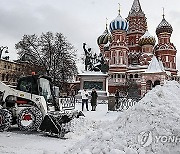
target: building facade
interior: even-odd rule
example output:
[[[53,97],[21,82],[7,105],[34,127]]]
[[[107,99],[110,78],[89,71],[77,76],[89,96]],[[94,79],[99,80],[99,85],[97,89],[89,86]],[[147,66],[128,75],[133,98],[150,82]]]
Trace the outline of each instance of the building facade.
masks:
[[[6,84],[9,85],[14,85],[14,87],[17,83],[17,79],[18,81],[19,77],[29,75],[33,74],[31,73],[33,72],[38,72],[38,73],[42,71],[42,68],[39,67],[28,63],[29,62],[24,61],[20,61],[14,62],[8,60],[0,59],[0,81],[1,81]]]
[[[170,39],[172,34],[173,30],[172,26],[167,22],[164,15],[163,16],[162,20],[156,29],[156,34],[158,38],[157,44],[155,38],[148,32],[147,21],[145,14],[142,10],[139,0],[134,0],[130,11],[127,18],[125,19],[121,17],[120,10],[118,16],[113,20],[111,22],[109,26],[109,31],[107,24],[105,30],[103,34],[98,37],[97,41],[100,51],[104,56],[106,60],[109,65],[109,92],[114,94],[117,88],[121,91],[126,91],[132,95],[141,96],[142,98],[147,91],[151,90],[154,86],[163,84],[166,79],[176,78],[177,74],[176,63],[176,49]]]

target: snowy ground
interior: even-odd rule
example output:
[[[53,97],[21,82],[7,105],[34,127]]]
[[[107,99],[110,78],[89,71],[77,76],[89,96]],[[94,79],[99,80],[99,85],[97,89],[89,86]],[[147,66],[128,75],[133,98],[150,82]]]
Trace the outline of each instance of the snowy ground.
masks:
[[[85,128],[83,132],[82,131],[75,134],[71,133],[67,135],[66,139],[61,139],[49,137],[47,137],[41,134],[37,133],[29,133],[21,132],[15,127],[12,128],[11,131],[7,132],[0,132],[0,154],[5,154],[3,153],[10,154],[63,154],[66,150],[72,146],[77,142],[84,138],[84,137],[90,130],[87,129],[87,127],[92,127],[102,121],[111,121],[117,118],[118,114],[117,112],[113,112],[107,113],[107,105],[105,104],[99,104],[97,107],[97,111],[94,112],[90,111],[86,111],[86,108],[84,112],[84,113],[86,117],[77,120],[76,123],[79,121],[85,125],[86,122],[86,124]],[[81,109],[81,105],[80,104],[76,104],[76,109]]]
[[[157,86],[152,90],[138,103],[126,111],[120,112],[107,112],[107,104],[99,104],[96,111],[83,111],[86,117],[73,120],[72,124],[71,132],[65,135],[65,139],[61,139],[42,136],[44,135],[38,133],[26,134],[17,130],[17,128],[13,128],[10,132],[6,132],[0,133],[0,154],[6,153],[7,154],[11,153],[20,154],[180,154],[180,84],[173,81],[172,82],[168,82],[163,86]],[[76,108],[81,109],[80,104],[77,104]]]

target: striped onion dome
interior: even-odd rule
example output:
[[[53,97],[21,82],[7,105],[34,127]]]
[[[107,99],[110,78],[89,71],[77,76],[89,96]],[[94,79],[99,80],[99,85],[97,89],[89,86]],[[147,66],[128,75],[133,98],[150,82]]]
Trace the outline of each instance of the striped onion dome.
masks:
[[[120,30],[127,31],[128,29],[128,22],[126,20],[122,18],[120,14],[112,21],[111,20],[110,26],[110,30],[111,34],[114,30]]]
[[[111,42],[111,37],[110,32],[109,34],[107,27],[103,34],[98,37],[97,42],[98,45],[105,44],[109,43],[108,42],[108,40],[109,38]]]
[[[147,29],[145,33],[139,40],[139,45],[143,46],[144,45],[153,45],[154,46],[156,42],[155,37],[154,37],[150,34],[148,30]]]
[[[173,29],[171,25],[165,20],[164,16],[163,14],[163,18],[161,22],[156,29],[156,33],[157,35],[164,32],[172,33]]]

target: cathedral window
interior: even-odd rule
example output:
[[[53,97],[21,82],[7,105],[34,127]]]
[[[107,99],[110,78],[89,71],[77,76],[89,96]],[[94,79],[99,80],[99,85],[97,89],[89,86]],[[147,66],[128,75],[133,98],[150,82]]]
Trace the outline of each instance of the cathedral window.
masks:
[[[130,44],[131,45],[133,45],[134,44],[132,40]]]
[[[120,57],[120,64],[123,64],[123,57]]]
[[[166,56],[166,62],[168,62],[168,56]]]
[[[170,62],[170,68],[172,68],[172,62]]]
[[[130,74],[129,78],[130,77],[131,80],[133,78],[133,74]]]
[[[122,74],[122,78],[125,78],[125,76],[126,75]]]
[[[121,76],[122,75],[118,74],[118,78],[121,78]]]
[[[113,57],[113,64],[116,64],[116,57]]]
[[[134,78],[138,78],[138,74],[136,74],[135,73]]]

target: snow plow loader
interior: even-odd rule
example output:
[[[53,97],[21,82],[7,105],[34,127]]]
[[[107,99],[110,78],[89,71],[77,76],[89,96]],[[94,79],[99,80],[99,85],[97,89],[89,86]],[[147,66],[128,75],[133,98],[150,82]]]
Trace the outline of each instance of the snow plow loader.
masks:
[[[28,76],[20,78],[17,85],[16,89],[10,87],[4,83],[0,82],[0,131],[5,131],[9,129],[12,125],[17,124],[18,128],[23,131],[38,131],[43,132],[51,136],[63,137],[67,130],[68,125],[73,118],[78,117],[81,113],[74,110],[75,106],[75,101],[70,98],[66,98],[62,99],[60,98],[56,98],[53,91],[53,87],[51,83],[51,79],[45,76],[31,75],[33,76]]]

